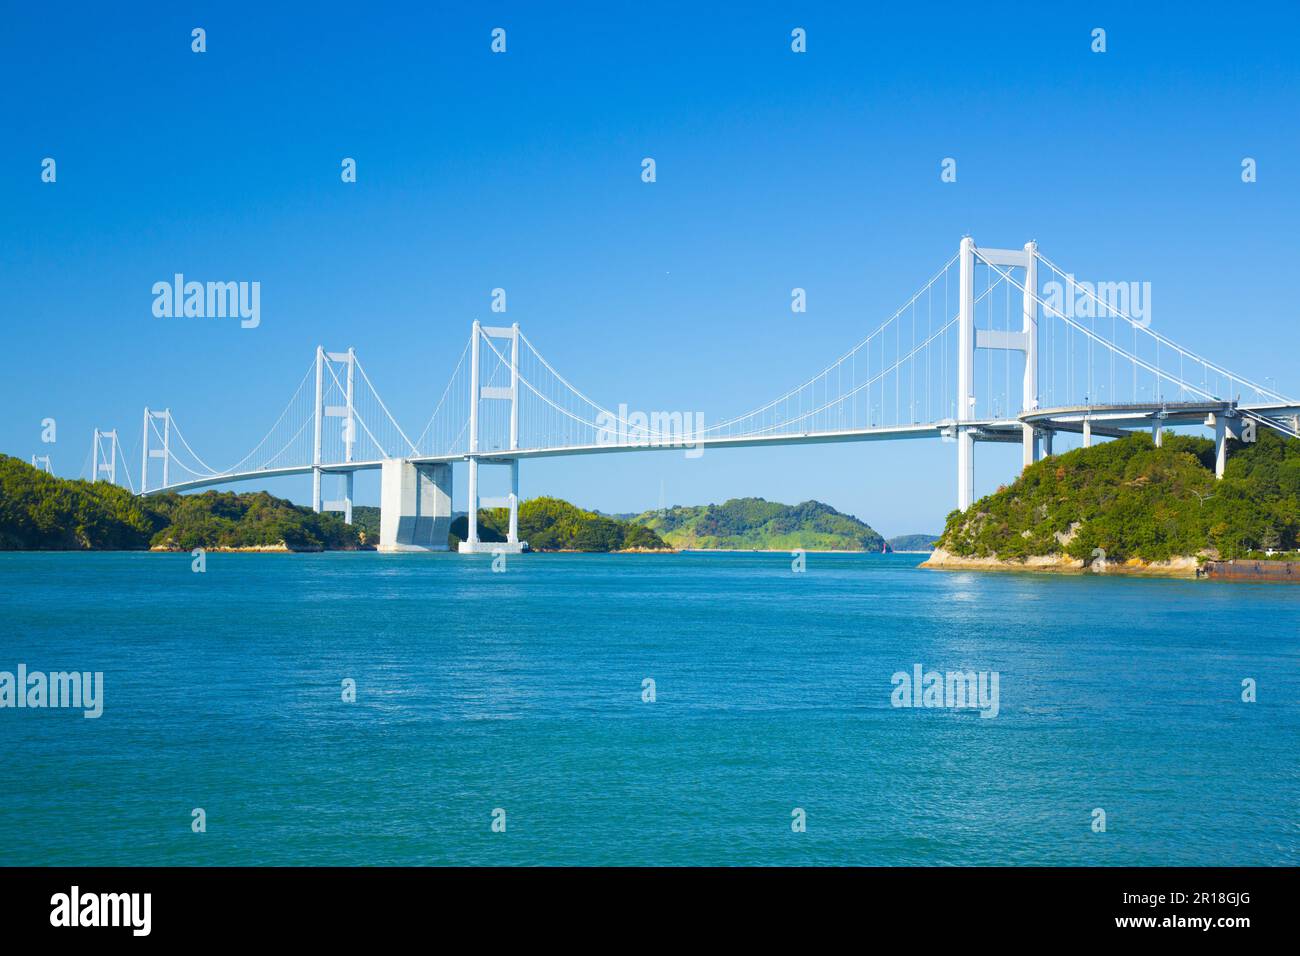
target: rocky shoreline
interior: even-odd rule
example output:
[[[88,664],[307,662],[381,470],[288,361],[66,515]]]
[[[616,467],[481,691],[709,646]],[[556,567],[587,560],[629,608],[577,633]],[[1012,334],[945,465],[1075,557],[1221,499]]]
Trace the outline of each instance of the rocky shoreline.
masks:
[[[1083,561],[1063,554],[1032,556],[1022,559],[1002,559],[995,556],[973,557],[956,555],[937,547],[920,567],[943,570],[969,570],[1023,572],[1118,574],[1124,575],[1197,579],[1199,562],[1196,556],[1180,556],[1164,561],[1147,562],[1137,558],[1100,564],[1096,562],[1086,566]]]

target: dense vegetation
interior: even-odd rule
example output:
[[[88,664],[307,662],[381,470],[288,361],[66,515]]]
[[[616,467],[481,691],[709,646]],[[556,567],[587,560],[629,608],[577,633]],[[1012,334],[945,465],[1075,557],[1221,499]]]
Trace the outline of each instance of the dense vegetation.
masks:
[[[644,513],[636,519],[638,523],[655,531],[674,548],[753,550],[857,550],[880,551],[883,538],[866,524],[827,505],[812,500],[791,506],[755,498],[730,499],[721,505],[688,506]]]
[[[1134,558],[1150,561],[1197,555],[1230,559],[1263,549],[1294,550],[1300,525],[1300,441],[1281,437],[1271,429],[1261,428],[1254,443],[1231,442],[1224,479],[1214,479],[1212,441],[1167,433],[1159,449],[1145,432],[1051,457],[1029,467],[1014,483],[977,502],[966,514],[952,512],[939,546],[956,555],[1010,559],[1059,554],[1090,561],[1099,547],[1110,561]]]
[[[363,542],[369,546],[376,546],[380,538],[381,517],[381,509],[376,506],[367,506],[353,505],[353,526],[356,527]]]
[[[354,550],[362,546],[357,527],[345,525],[341,515],[334,513],[315,513],[310,509],[263,492],[239,493],[209,491],[191,495],[162,495],[146,499],[149,506],[166,519],[168,525],[153,536],[150,545],[174,550],[190,550],[194,548],[243,548],[284,546],[295,551]]]
[[[551,497],[541,497],[523,501],[518,508],[519,537],[534,551],[571,551],[604,552],[634,549],[666,550],[670,547],[653,531],[640,525],[583,510],[563,500]],[[504,508],[479,510],[479,536],[482,541],[491,542],[504,541],[508,530],[508,511]],[[454,549],[467,533],[467,519],[461,515],[451,525],[451,545]]]
[[[521,502],[519,512],[519,536],[534,550],[613,551],[631,549],[668,549],[668,545],[650,530],[625,520],[582,510],[560,499],[545,497]],[[485,542],[505,542],[508,528],[508,512],[504,509],[481,509],[479,513],[479,538]],[[353,510],[354,522],[369,543],[378,542],[380,509],[357,505]],[[457,515],[450,526],[449,545],[454,551],[467,533],[467,520],[464,515]]]
[[[127,490],[104,482],[95,483],[60,479],[11,456],[0,455],[0,550],[144,549],[163,524],[158,515]]]
[[[911,534],[898,536],[888,539],[889,547],[895,551],[928,551],[932,549],[939,536],[930,534]]]
[[[196,547],[274,547],[282,544],[293,550],[349,549],[359,547],[359,535],[335,514],[319,514],[263,492],[244,494],[211,492],[186,496],[169,493],[140,499],[125,489],[102,482],[59,479],[10,456],[0,455],[0,550],[141,550],[156,546],[188,551]]]

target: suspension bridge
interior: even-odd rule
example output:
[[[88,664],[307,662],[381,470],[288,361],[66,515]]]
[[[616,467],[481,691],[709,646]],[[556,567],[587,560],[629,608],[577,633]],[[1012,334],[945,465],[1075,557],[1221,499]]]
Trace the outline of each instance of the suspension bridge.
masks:
[[[518,550],[519,463],[528,458],[677,448],[699,453],[706,448],[934,438],[955,444],[957,506],[964,511],[972,504],[976,442],[1020,443],[1025,467],[1051,453],[1055,433],[1080,433],[1083,443],[1149,428],[1157,444],[1168,425],[1203,425],[1215,435],[1218,476],[1223,475],[1228,437],[1249,440],[1259,426],[1300,438],[1300,404],[1175,344],[1099,286],[1077,280],[1028,243],[1019,249],[984,249],[965,237],[956,254],[869,335],[811,377],[758,407],[705,426],[702,414],[615,411],[586,396],[550,363],[518,327],[474,324],[456,365],[423,429],[413,439],[390,412],[353,349],[337,352],[319,348],[284,409],[259,442],[239,462],[213,469],[194,451],[172,411],[144,408],[139,489],[126,472],[127,483],[139,494],[180,491],[288,475],[312,475],[312,508],[340,512],[351,523],[354,473],[381,470],[381,550],[444,550],[451,522],[452,463],[467,462],[468,532],[461,551]],[[115,481],[122,458],[116,431],[96,431],[92,453],[93,478]],[[480,542],[477,524],[479,508],[508,508],[509,531],[506,545]],[[509,467],[511,492],[502,498],[479,495],[479,468]],[[324,498],[326,483],[340,486],[339,498]]]

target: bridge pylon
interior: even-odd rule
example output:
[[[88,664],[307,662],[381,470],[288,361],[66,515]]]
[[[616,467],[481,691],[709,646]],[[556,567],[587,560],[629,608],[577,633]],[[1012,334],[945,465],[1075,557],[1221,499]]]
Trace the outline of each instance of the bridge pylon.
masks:
[[[1026,410],[1039,408],[1038,342],[1039,298],[1037,291],[1037,243],[1029,241],[1019,250],[977,248],[973,239],[968,236],[961,240],[959,255],[958,371],[956,436],[957,440],[957,498],[959,510],[966,511],[974,500],[974,442],[981,437],[979,429],[965,423],[975,421],[976,403],[974,376],[976,350],[1021,352],[1025,357],[1022,387],[1022,408]],[[1020,332],[976,328],[974,274],[976,256],[990,266],[1011,269],[1024,270],[1021,328]],[[1040,439],[1046,439],[1050,449],[1050,435],[1043,434],[1033,425],[1021,424],[1022,469],[1042,458]]]
[[[103,430],[95,428],[93,432],[92,449],[91,482],[101,480],[101,475],[107,475],[107,481],[111,484],[116,484],[116,474],[119,445],[116,429],[110,430]],[[108,441],[108,448],[106,452],[104,445],[104,441]]]
[[[341,472],[344,482],[344,495],[342,499],[322,500],[323,459],[322,455],[324,418],[342,418],[342,434],[345,464],[353,461],[356,437],[355,386],[356,362],[355,350],[349,346],[346,352],[329,352],[318,346],[316,352],[315,387],[315,400],[313,408],[313,478],[312,504],[314,512],[329,511],[343,512],[345,523],[351,525],[354,494],[354,470],[331,469]],[[342,405],[329,405],[325,404],[325,374],[328,370],[337,382],[338,375],[332,371],[335,366],[344,370]]]
[[[521,552],[525,544],[518,539],[519,460],[508,452],[518,450],[519,344],[519,327],[517,323],[507,327],[482,326],[476,319],[472,327],[470,362],[469,442],[467,494],[467,533],[458,550],[463,553],[504,550],[509,553]],[[480,448],[480,403],[484,400],[508,401],[510,405],[508,451],[483,455]],[[508,386],[483,386],[480,379],[481,345],[483,341],[493,339],[510,341],[509,364],[510,382]],[[480,507],[507,507],[509,514],[507,540],[504,544],[499,542],[481,542],[478,533],[478,511]],[[507,464],[510,468],[511,492],[505,497],[484,498],[479,495],[479,468],[480,464]],[[488,346],[496,354],[495,346]]]
[[[171,420],[170,409],[155,411],[146,406],[143,413],[142,446],[142,464],[141,495],[148,491],[151,459],[161,459],[161,487],[166,488],[169,483]],[[151,438],[158,438],[162,444],[161,448],[151,447],[152,443]],[[161,430],[154,422],[162,422]]]

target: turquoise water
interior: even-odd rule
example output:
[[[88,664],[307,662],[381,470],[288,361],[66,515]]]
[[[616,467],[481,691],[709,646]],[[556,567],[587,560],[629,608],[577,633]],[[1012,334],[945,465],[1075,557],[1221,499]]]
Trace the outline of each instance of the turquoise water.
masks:
[[[1300,862],[1298,586],[921,571],[913,555],[810,555],[803,575],[782,555],[534,555],[511,558],[506,573],[492,573],[491,559],[441,555],[208,555],[206,574],[191,573],[188,554],[0,554],[0,669],[104,671],[104,716],[92,721],[70,710],[0,709],[0,863],[23,864],[1290,864]],[[891,675],[917,665],[999,672],[1000,713],[986,720],[975,710],[893,708]],[[1257,680],[1258,702],[1241,702],[1242,678]],[[206,810],[207,833],[191,833],[191,809]],[[806,810],[807,832],[791,831],[793,808]],[[1106,810],[1106,833],[1091,831],[1093,808]],[[342,702],[343,679],[356,680],[357,701]],[[493,809],[506,810],[506,832],[492,832]],[[655,680],[656,701],[642,702],[643,679]]]

